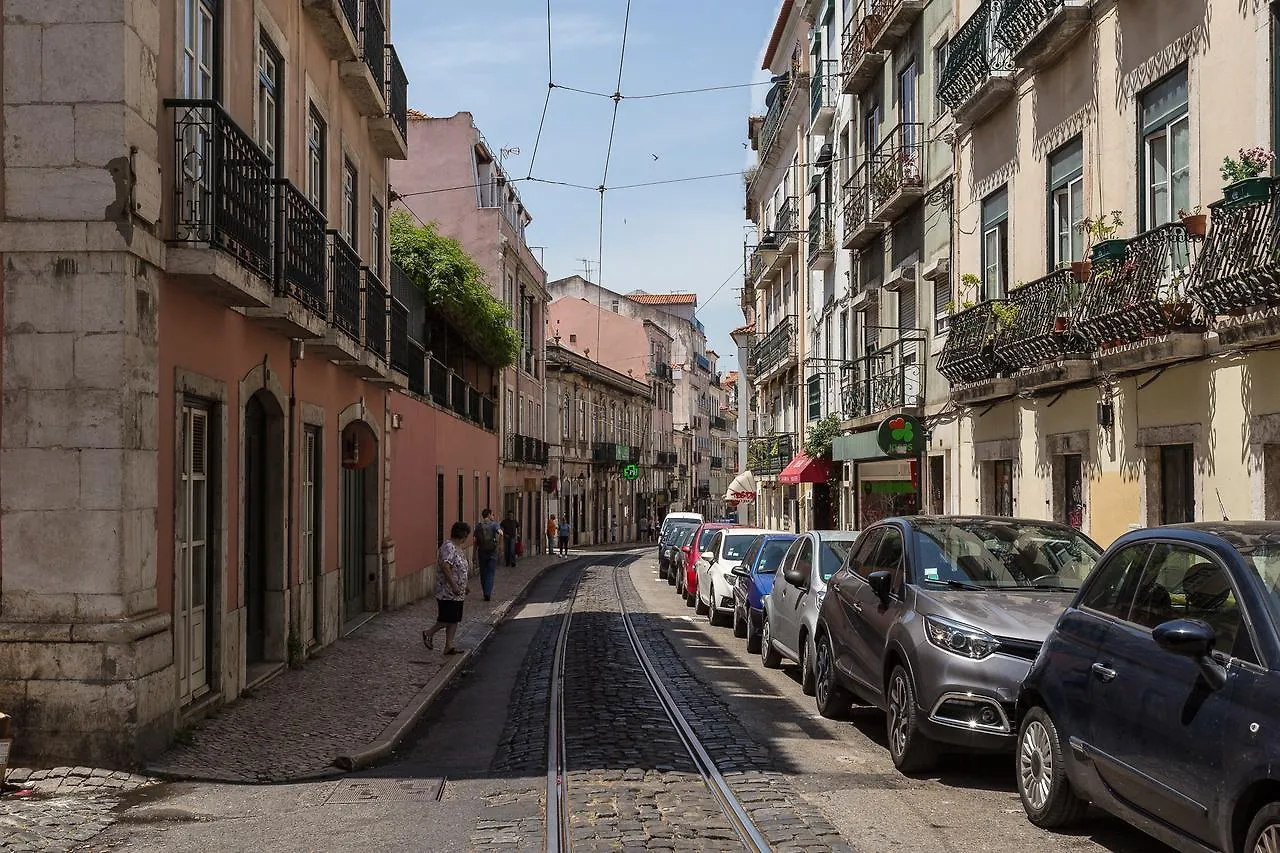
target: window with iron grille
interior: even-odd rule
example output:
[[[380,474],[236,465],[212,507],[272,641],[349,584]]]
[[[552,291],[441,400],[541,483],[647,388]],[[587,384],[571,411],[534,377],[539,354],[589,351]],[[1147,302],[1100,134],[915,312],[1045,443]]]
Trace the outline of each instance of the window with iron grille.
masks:
[[[307,140],[307,172],[306,191],[307,197],[321,212],[325,212],[326,194],[326,173],[327,155],[326,124],[313,104],[309,109]]]

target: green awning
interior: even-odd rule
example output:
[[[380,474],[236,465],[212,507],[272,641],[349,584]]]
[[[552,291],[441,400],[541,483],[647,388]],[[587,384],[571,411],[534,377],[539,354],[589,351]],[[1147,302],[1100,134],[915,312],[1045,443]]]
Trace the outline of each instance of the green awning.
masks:
[[[858,433],[838,436],[834,439],[832,447],[832,460],[837,461],[857,462],[886,459],[888,458],[877,444],[877,432],[871,431]]]

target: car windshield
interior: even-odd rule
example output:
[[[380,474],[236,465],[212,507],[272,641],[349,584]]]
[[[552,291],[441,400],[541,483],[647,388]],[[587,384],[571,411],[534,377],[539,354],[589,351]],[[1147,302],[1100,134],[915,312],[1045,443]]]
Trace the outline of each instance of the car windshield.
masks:
[[[697,550],[699,554],[703,553],[718,530],[717,528],[711,528],[709,529],[703,529],[698,539],[698,543]]]
[[[1245,559],[1246,565],[1259,577],[1266,592],[1268,605],[1276,619],[1280,621],[1280,544],[1272,542],[1265,542],[1257,545],[1243,547],[1236,545],[1237,549]]]
[[[722,559],[731,559],[740,560],[751,546],[757,539],[758,534],[737,534],[735,535],[726,535],[722,553]]]
[[[757,572],[761,574],[775,574],[794,539],[772,539],[765,543],[758,565]]]
[[[822,539],[821,547],[820,573],[823,581],[827,582],[843,565],[855,540],[848,540]]]
[[[954,522],[941,521],[920,523],[916,528],[919,533],[919,581],[926,583],[957,588],[1001,589],[1014,588],[1077,590],[1093,568],[1101,554],[1100,550],[1084,536],[1067,528],[1010,521],[974,519]]]
[[[686,523],[677,521],[672,524],[663,536],[664,541],[670,544],[681,544],[683,539],[686,535],[691,533],[698,525],[690,522]]]

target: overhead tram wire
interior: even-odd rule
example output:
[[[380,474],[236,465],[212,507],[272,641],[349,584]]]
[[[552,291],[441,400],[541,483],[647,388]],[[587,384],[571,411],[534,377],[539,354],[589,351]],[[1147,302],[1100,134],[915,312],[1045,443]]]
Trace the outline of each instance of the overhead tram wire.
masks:
[[[599,340],[602,320],[601,316],[603,291],[603,257],[604,209],[608,175],[617,123],[618,109],[622,99],[621,88],[625,64],[631,7],[631,0],[627,0],[621,42],[619,63],[612,110],[611,125],[601,181],[599,187],[597,251],[597,340]],[[596,361],[599,361],[599,352]]]
[[[533,150],[531,156],[527,177],[531,177],[539,148],[541,136],[544,128],[552,91],[555,89],[553,69],[552,24],[551,0],[546,0],[547,40],[547,90]]]

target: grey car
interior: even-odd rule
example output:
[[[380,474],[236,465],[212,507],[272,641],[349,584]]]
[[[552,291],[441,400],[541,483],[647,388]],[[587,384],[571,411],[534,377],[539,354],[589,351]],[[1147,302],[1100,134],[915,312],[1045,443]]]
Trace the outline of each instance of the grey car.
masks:
[[[805,533],[793,542],[786,553],[769,595],[764,598],[760,650],[763,665],[771,669],[780,666],[784,659],[796,662],[800,668],[802,690],[807,695],[813,695],[815,687],[814,661],[814,633],[821,604],[826,594],[828,580],[841,568],[859,535],[859,531],[818,530]]]
[[[1007,751],[1015,744],[1011,721],[1018,689],[1054,624],[1102,554],[1097,545],[1074,529],[1052,522],[986,517],[913,517],[886,520],[865,530],[844,565],[830,580],[816,628],[814,660],[818,711],[829,718],[843,713],[856,695],[886,711],[890,756],[903,773],[930,768],[940,747],[976,751]]]

